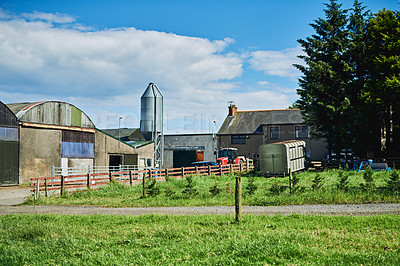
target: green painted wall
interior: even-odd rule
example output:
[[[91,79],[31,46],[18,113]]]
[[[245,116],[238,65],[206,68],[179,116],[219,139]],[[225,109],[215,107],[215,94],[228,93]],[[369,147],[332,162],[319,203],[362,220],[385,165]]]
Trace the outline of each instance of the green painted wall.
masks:
[[[74,106],[71,106],[71,126],[75,126],[80,127],[82,126],[82,112]]]

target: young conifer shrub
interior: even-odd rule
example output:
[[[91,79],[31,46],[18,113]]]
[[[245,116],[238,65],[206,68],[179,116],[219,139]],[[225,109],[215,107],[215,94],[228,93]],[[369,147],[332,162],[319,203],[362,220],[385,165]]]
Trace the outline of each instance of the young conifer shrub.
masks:
[[[389,190],[394,191],[400,191],[400,183],[399,172],[395,170],[392,170],[390,173],[390,177],[388,183],[387,181]]]
[[[191,175],[187,175],[189,176],[186,176],[187,184],[182,192],[184,194],[188,195],[190,197],[197,195],[198,193],[197,189],[194,187],[193,178]]]
[[[248,179],[248,183],[246,187],[245,188],[246,194],[250,196],[254,194],[258,187],[255,184],[255,180],[254,176],[249,176]]]

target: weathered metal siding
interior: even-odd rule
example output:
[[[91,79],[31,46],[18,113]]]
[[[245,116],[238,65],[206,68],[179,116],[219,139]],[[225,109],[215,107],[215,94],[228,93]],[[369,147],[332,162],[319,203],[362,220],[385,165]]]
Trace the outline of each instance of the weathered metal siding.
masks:
[[[8,105],[13,111],[20,120],[25,122],[54,125],[69,126],[91,128],[95,127],[93,123],[88,116],[76,107],[68,103],[55,101],[47,101],[45,102],[34,103],[16,104],[10,104]]]
[[[16,116],[0,101],[0,185],[13,185],[18,184],[19,148],[18,123]]]
[[[94,158],[94,149],[95,135],[92,133],[75,131],[63,130],[62,133],[62,158]]]

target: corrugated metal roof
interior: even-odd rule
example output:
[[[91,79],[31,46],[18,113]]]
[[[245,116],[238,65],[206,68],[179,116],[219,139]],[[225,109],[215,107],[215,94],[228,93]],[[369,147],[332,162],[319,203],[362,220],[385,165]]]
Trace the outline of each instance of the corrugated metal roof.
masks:
[[[304,123],[301,113],[300,109],[284,109],[280,110],[272,110],[250,111],[240,111],[236,112],[233,116],[227,116],[224,122],[219,130],[217,134],[221,135],[242,134],[262,134],[262,125],[271,125],[294,124],[299,124]]]
[[[145,140],[142,134],[141,133],[139,128],[120,128],[120,130],[118,129],[101,129],[101,131],[106,133],[116,138],[120,137],[121,138],[126,138],[130,140]]]
[[[6,104],[9,108],[15,115],[20,121],[24,122],[44,124],[54,125],[69,126],[81,127],[88,128],[95,128],[94,124],[91,120],[83,111],[71,104],[65,102],[57,101],[43,101],[39,102],[32,102],[16,103]]]
[[[0,100],[0,126],[14,127],[18,127],[18,122],[16,117],[12,111],[3,103]]]
[[[114,135],[109,134],[103,130],[99,129],[96,128],[97,131],[102,133],[110,137],[116,139],[114,140],[120,141],[120,142],[130,146],[136,149],[137,148],[139,148],[145,146],[149,144],[154,143],[154,141],[124,141],[120,140],[116,137],[112,136]]]

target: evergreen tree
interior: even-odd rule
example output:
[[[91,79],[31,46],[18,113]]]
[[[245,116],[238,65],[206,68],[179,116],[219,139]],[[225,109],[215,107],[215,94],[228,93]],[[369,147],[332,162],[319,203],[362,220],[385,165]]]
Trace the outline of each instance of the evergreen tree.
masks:
[[[347,129],[349,133],[349,141],[351,149],[359,156],[365,158],[368,152],[379,149],[379,132],[373,130],[376,126],[378,119],[369,104],[366,104],[362,96],[365,92],[367,77],[367,72],[368,64],[366,58],[366,31],[368,20],[370,16],[370,11],[365,11],[366,7],[357,0],[355,0],[349,18],[349,23],[347,27],[349,35],[349,44],[345,54],[351,68],[351,78],[348,85],[347,96],[350,102],[349,113],[350,118]]]
[[[310,128],[313,135],[317,137],[327,139],[329,151],[339,152],[343,148],[350,148],[348,144],[352,142],[349,135],[349,129],[352,123],[349,119],[351,116],[351,103],[349,97],[349,88],[348,84],[352,77],[352,68],[348,63],[346,51],[349,44],[349,35],[346,26],[348,24],[347,11],[342,9],[340,4],[335,0],[331,0],[326,6],[325,12],[326,18],[324,19],[320,18],[310,25],[314,28],[315,34],[305,39],[298,40],[302,47],[306,55],[299,57],[304,60],[306,65],[294,65],[304,74],[299,80],[300,89],[297,90],[300,98],[297,102],[303,112],[303,116],[306,123]]]
[[[367,58],[369,67],[368,72],[368,86],[365,95],[366,102],[373,108],[375,113],[380,116],[382,123],[384,142],[384,148],[387,156],[400,154],[400,13],[384,9],[376,14],[374,14],[367,27]],[[378,123],[375,130],[378,131],[380,126]]]

